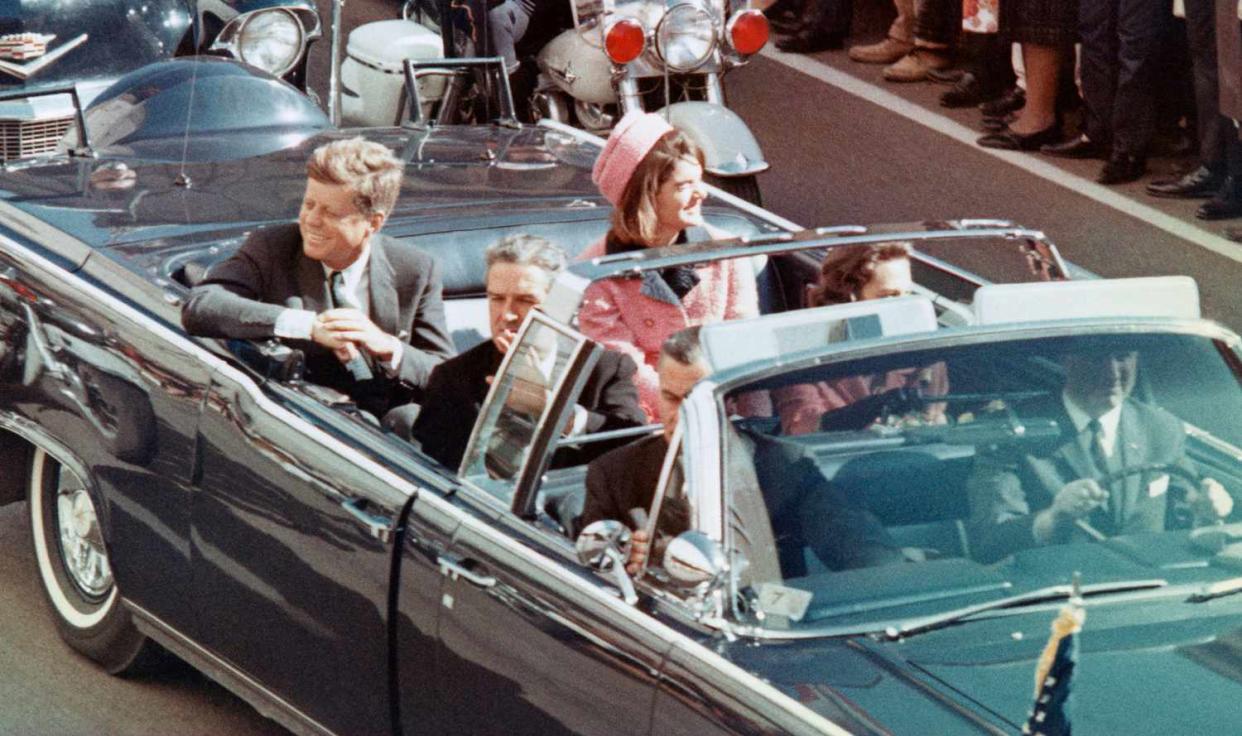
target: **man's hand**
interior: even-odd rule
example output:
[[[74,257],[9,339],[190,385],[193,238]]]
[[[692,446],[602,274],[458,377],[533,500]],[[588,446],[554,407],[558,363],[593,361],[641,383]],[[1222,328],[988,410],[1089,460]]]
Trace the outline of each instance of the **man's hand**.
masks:
[[[1104,489],[1093,479],[1079,479],[1066,484],[1057,494],[1050,508],[1053,513],[1064,518],[1075,519],[1085,517],[1097,508],[1107,503],[1109,496],[1108,491]]]
[[[1186,500],[1192,511],[1196,525],[1202,525],[1214,523],[1229,516],[1233,509],[1234,501],[1222,484],[1212,478],[1203,478],[1198,488],[1187,493]]]
[[[1109,496],[1108,491],[1104,489],[1093,479],[1079,479],[1066,484],[1058,492],[1049,507],[1035,516],[1032,529],[1033,535],[1038,542],[1045,543],[1052,539],[1054,531],[1059,524],[1076,520],[1088,516],[1091,512],[1107,503]]]
[[[340,308],[319,313],[312,325],[312,340],[318,344],[335,351],[338,357],[347,360],[351,357],[350,347],[363,351],[384,362],[391,361],[400,343],[395,337],[386,333],[373,323],[361,311],[351,308]]]
[[[629,559],[626,565],[626,571],[632,576],[637,575],[648,556],[649,552],[649,538],[646,530],[637,530],[631,533],[631,546]]]

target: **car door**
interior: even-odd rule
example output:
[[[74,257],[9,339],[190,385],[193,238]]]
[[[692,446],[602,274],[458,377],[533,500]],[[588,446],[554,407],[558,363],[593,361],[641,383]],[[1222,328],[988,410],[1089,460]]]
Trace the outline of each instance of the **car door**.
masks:
[[[382,451],[386,438],[308,396],[282,386],[261,390],[234,368],[215,373],[201,424],[201,475],[193,505],[194,603],[202,622],[198,643],[239,673],[305,729],[355,735],[391,732],[388,612],[396,523],[415,492],[413,484],[358,448],[367,443]]]
[[[619,599],[613,587],[575,562],[572,543],[534,513],[513,514],[514,505],[535,509],[534,496],[543,469],[598,348],[579,335],[534,312],[498,374],[458,475],[463,487],[451,499],[462,521],[440,563],[444,577],[439,618],[438,697],[451,716],[454,733],[555,734],[647,734],[660,663],[669,646],[657,621]],[[543,380],[547,399],[541,407],[529,403],[531,385]]]

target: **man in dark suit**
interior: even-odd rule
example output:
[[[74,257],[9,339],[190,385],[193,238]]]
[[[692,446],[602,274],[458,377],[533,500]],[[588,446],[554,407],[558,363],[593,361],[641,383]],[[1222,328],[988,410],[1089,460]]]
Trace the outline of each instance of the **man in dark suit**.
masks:
[[[438,366],[431,375],[425,402],[413,425],[412,435],[425,453],[454,470],[459,466],[478,415],[494,377],[528,312],[542,302],[556,276],[567,265],[564,251],[545,239],[528,235],[512,235],[492,244],[485,253],[487,265],[486,281],[491,339]],[[632,379],[637,367],[629,357],[610,351],[604,351],[587,379],[574,410],[574,417],[564,433],[574,436],[644,425],[646,417],[639,405],[637,391]],[[552,459],[555,466],[582,464],[616,444],[592,443],[579,450],[564,448]],[[385,422],[401,433],[400,422],[391,415]]]
[[[1132,351],[1113,352],[1095,350],[1062,356],[1066,380],[1061,396],[1014,409],[1019,416],[1053,417],[1062,429],[1060,437],[1040,452],[1030,454],[1005,452],[980,457],[969,483],[972,513],[971,540],[975,558],[991,562],[1019,549],[1085,538],[1164,530],[1170,509],[1170,475],[1153,469],[1120,476],[1120,470],[1158,464],[1173,465],[1197,477],[1193,463],[1186,457],[1182,422],[1165,410],[1130,399],[1137,375],[1137,354]],[[1213,479],[1203,478],[1197,488],[1187,488],[1184,502],[1197,523],[1208,523],[1228,516],[1234,503],[1226,490]],[[1116,480],[1100,482],[1111,473]]]
[[[232,257],[216,265],[193,291],[182,312],[183,326],[194,335],[242,339],[285,338],[306,352],[306,380],[345,392],[362,408],[380,417],[392,404],[409,402],[427,381],[434,366],[454,353],[445,326],[438,264],[429,255],[379,233],[399,194],[404,165],[384,146],[358,138],[332,142],[316,149],[307,164],[308,180],[297,224],[253,232]]]
[[[730,493],[730,521],[738,547],[749,563],[748,581],[758,583],[806,575],[803,548],[810,547],[825,566],[837,570],[900,562],[906,559],[874,516],[845,496],[824,477],[812,458],[796,445],[756,434],[736,431],[727,427],[730,463],[726,471]],[[699,342],[699,326],[677,331],[663,343],[657,367],[659,390],[658,406],[664,433],[604,454],[588,466],[586,482],[587,494],[580,527],[605,518],[622,521],[633,527],[630,509],[651,509],[670,439],[675,431],[682,401],[709,370]],[[678,482],[672,479],[656,525],[655,559],[661,559],[663,545],[690,526],[690,502],[680,496]],[[651,546],[646,530],[634,529],[628,571],[637,573]]]

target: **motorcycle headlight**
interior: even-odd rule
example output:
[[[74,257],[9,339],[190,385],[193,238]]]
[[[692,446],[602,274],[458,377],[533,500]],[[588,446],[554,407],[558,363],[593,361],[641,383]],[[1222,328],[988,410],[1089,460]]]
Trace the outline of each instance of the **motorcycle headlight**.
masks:
[[[245,19],[238,32],[236,40],[237,53],[241,60],[279,77],[288,72],[299,61],[304,45],[304,31],[300,22],[291,12],[282,8],[275,8],[256,12]]]
[[[691,3],[683,3],[671,7],[660,21],[656,31],[656,52],[671,71],[686,73],[707,62],[716,46],[716,30],[712,16],[703,8]]]

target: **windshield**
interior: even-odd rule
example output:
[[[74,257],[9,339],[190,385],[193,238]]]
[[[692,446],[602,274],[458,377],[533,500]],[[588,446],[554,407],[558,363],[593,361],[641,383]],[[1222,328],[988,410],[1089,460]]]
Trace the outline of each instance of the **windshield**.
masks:
[[[734,388],[724,398],[731,417],[723,436],[727,547],[747,562],[739,580],[742,612],[775,627],[819,626],[926,615],[1064,582],[1077,570],[1088,584],[1161,578],[1190,583],[1227,574],[1206,564],[1224,543],[1203,533],[1233,519],[1233,501],[1242,491],[1242,405],[1237,354],[1207,338],[1177,334],[1094,334],[1081,336],[999,341],[905,352],[786,371]],[[773,417],[738,417],[744,397],[767,392]]]

